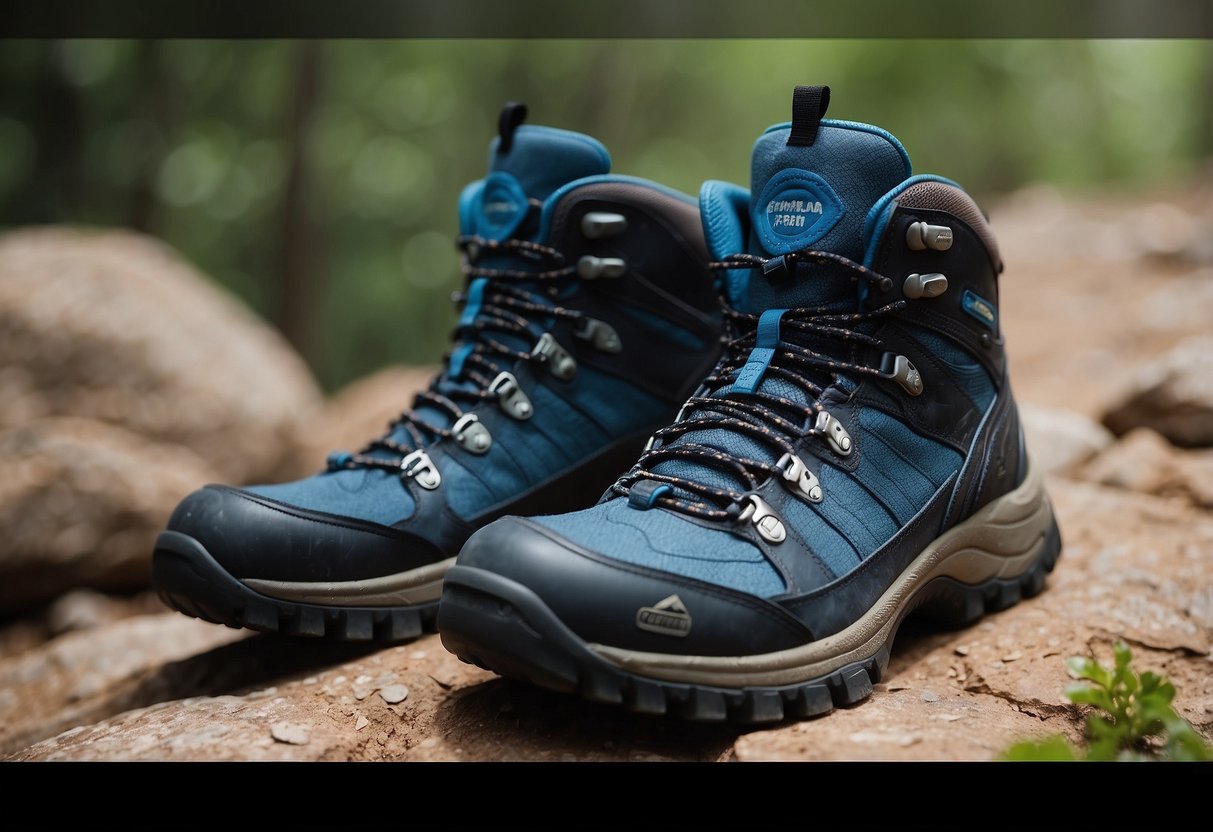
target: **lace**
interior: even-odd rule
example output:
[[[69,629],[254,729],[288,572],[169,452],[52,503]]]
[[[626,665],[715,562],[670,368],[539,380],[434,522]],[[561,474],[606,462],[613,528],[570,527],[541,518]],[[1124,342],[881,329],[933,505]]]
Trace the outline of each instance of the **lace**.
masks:
[[[825,410],[819,399],[841,373],[880,376],[882,371],[841,357],[852,345],[884,346],[880,339],[856,330],[855,326],[901,311],[908,302],[900,300],[867,312],[837,313],[822,307],[789,309],[780,320],[780,339],[763,377],[782,379],[808,392],[808,405],[759,389],[752,393],[722,392],[735,382],[756,344],[759,316],[725,308],[733,339],[727,342],[721,359],[701,386],[701,393],[688,399],[675,422],[655,432],[650,446],[633,468],[609,489],[615,495],[626,495],[637,480],[653,480],[700,499],[685,499],[666,489],[651,504],[710,520],[731,520],[740,517],[747,493],[652,470],[659,463],[674,460],[694,462],[732,474],[753,490],[770,477],[784,473],[774,462],[737,456],[693,441],[673,441],[695,431],[725,429],[742,433],[775,450],[774,460],[795,452],[794,443],[807,436],[823,436],[825,432],[816,428],[817,415]],[[767,276],[786,268],[790,274],[798,262],[827,263],[843,267],[852,277],[888,289],[891,280],[845,257],[828,252],[804,250],[773,259],[737,253],[709,265],[714,269],[761,268]],[[826,353],[806,345],[811,342],[838,347]]]
[[[466,411],[459,402],[473,407],[482,401],[499,397],[488,389],[504,363],[516,360],[544,362],[546,357],[513,348],[495,338],[494,334],[533,340],[532,321],[535,317],[580,318],[583,314],[553,303],[559,292],[558,282],[576,274],[576,265],[565,265],[565,256],[553,247],[515,238],[498,241],[474,235],[462,235],[456,238],[467,289],[451,296],[457,307],[466,307],[474,281],[484,280],[479,311],[471,321],[461,321],[453,333],[453,349],[444,357],[444,369],[432,379],[426,389],[415,394],[412,405],[388,425],[387,432],[356,453],[331,455],[328,469],[367,467],[399,469],[405,456],[454,434],[450,429],[433,424],[416,411],[424,405],[437,409],[455,423]],[[535,270],[484,267],[475,264],[486,253],[512,256],[539,268]],[[458,349],[468,349],[455,376],[451,372],[452,357]],[[391,438],[401,426],[412,441],[412,447]]]

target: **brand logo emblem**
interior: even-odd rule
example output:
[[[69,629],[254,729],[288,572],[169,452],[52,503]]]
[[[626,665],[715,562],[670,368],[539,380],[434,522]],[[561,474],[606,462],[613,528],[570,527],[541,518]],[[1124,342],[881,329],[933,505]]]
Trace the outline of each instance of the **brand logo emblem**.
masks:
[[[773,228],[777,230],[784,229],[803,229],[806,225],[806,215],[819,215],[823,214],[822,203],[818,201],[796,199],[794,200],[771,200],[767,206],[767,214]]]
[[[690,633],[692,620],[680,598],[675,594],[667,597],[651,607],[642,607],[637,611],[636,625],[639,629],[667,636],[684,637]]]
[[[479,216],[475,223],[476,232],[490,239],[505,239],[514,233],[527,214],[529,209],[526,195],[518,181],[509,174],[502,172],[494,172],[486,178],[480,199]]]
[[[752,212],[754,227],[765,249],[772,254],[783,254],[810,246],[820,240],[838,223],[844,212],[841,200],[827,181],[817,174],[797,168],[784,168],[770,178],[755,201]]]
[[[992,330],[996,328],[997,322],[997,313],[995,305],[970,290],[966,289],[962,297],[962,307],[965,312]]]

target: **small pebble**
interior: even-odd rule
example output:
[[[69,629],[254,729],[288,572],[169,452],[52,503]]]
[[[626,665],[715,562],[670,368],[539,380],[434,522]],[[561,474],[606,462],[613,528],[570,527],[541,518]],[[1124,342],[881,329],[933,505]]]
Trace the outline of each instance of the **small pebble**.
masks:
[[[1003,656],[1002,659],[1003,662],[1012,662],[1022,658],[1022,651],[1014,651],[1010,653]]]
[[[366,727],[369,723],[369,721],[363,714],[359,714],[355,723],[355,730],[359,731]]]
[[[954,653],[959,656],[967,656],[969,652],[969,647],[966,645],[957,645],[954,649]]]
[[[930,690],[926,690],[921,695],[922,701],[930,703],[940,701],[940,696]]]
[[[408,696],[409,692],[408,688],[400,684],[394,684],[383,688],[379,692],[380,697],[388,704],[396,704],[405,700]]]
[[[271,736],[275,741],[293,745],[304,745],[310,740],[310,733],[307,726],[283,721],[271,724]]]

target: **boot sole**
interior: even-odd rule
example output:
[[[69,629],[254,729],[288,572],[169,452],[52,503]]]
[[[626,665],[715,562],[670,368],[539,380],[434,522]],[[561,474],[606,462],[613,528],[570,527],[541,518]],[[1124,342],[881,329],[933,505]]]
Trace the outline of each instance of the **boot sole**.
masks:
[[[254,590],[227,572],[196,539],[181,533],[168,531],[159,534],[153,556],[153,583],[165,604],[186,615],[233,628],[246,628],[263,632],[347,642],[404,642],[436,631],[438,600],[402,606],[324,605],[273,597]]]
[[[763,655],[727,657],[642,653],[588,643],[566,626],[536,594],[521,584],[486,570],[456,565],[446,575],[440,623],[442,644],[459,658],[508,677],[524,679],[547,689],[577,694],[589,701],[621,705],[635,713],[670,714],[694,720],[760,723],[817,716],[865,700],[886,672],[891,648],[900,624],[913,613],[949,626],[965,626],[1041,591],[1061,552],[1060,534],[1039,475],[1031,471],[1024,484],[944,534],[919,554],[867,613],[841,632],[800,647]]]

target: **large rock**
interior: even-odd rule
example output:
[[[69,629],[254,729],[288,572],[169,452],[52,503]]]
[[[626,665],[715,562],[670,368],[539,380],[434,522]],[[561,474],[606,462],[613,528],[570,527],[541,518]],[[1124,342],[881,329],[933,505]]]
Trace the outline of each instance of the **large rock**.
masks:
[[[1158,358],[1147,363],[1139,370],[1128,393],[1108,409],[1104,416],[1103,423],[1119,436],[1136,427],[1150,427],[1180,446],[1213,446],[1213,336],[1190,338]]]
[[[1083,467],[1079,474],[1082,479],[1128,490],[1164,496],[1180,496],[1205,509],[1213,509],[1213,450],[1181,450],[1174,447],[1160,434],[1148,428],[1136,428]]]
[[[738,727],[691,725],[675,720],[655,721],[505,681],[462,662],[443,649],[436,635],[412,643],[356,657],[357,647],[253,637],[176,664],[189,669],[151,674],[161,683],[160,696],[185,698],[142,707],[89,726],[75,727],[11,756],[23,760],[531,760],[540,761],[715,760],[728,751]]]
[[[1040,407],[1029,403],[1020,403],[1019,408],[1032,465],[1040,466],[1045,473],[1068,471],[1090,458],[1111,444],[1115,438],[1107,429],[1084,415],[1070,411]]]
[[[77,725],[86,724],[167,698],[177,691],[162,681],[172,664],[244,637],[244,633],[202,622],[173,612],[129,618],[80,632],[69,633],[18,656],[0,660],[0,753],[8,753]]]
[[[206,460],[221,479],[233,482],[271,479],[298,471],[295,450],[298,432],[321,398],[308,368],[276,331],[157,240],[129,232],[47,228],[15,230],[0,237],[0,428],[20,426],[54,415],[72,415],[108,422],[155,441],[186,446]]]
[[[5,460],[5,473],[0,479],[0,528],[5,532],[0,551],[0,610],[31,606],[77,587],[130,589],[148,585],[152,544],[177,502],[190,491],[216,475],[196,454],[182,447],[150,442],[117,427],[82,419],[54,418],[0,432],[0,458]]]

